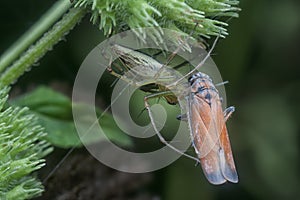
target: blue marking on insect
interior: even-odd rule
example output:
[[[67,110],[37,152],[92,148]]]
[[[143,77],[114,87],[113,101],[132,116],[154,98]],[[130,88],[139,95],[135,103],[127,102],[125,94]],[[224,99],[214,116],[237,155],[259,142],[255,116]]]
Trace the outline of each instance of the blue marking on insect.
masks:
[[[203,92],[206,88],[207,89],[206,87],[202,86],[200,87],[199,87],[197,92],[199,93]]]
[[[210,93],[209,92],[205,95],[205,99],[209,101],[211,101],[211,97],[212,98]]]

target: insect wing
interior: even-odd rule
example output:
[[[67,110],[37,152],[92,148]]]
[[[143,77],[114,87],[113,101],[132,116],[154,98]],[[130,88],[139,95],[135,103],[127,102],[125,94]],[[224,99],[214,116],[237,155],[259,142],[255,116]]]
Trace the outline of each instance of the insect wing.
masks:
[[[195,150],[198,155],[200,159],[201,165],[204,173],[209,182],[213,184],[221,184],[226,182],[221,169],[219,153],[219,135],[214,117],[211,107],[200,97],[195,94],[191,93],[189,100],[189,116],[188,118],[190,126],[191,135],[194,145]]]
[[[224,176],[227,180],[231,182],[236,183],[238,182],[238,177],[234,161],[232,152],[229,138],[227,130],[225,123],[222,129],[222,132],[220,136],[220,145],[221,143],[220,156],[221,166],[222,172]]]
[[[205,175],[209,182],[213,184],[222,184],[227,180],[234,183],[238,182],[238,178],[234,162],[229,139],[226,126],[221,104],[218,94],[214,95],[209,105],[202,96],[194,93],[190,93],[189,100],[189,113],[189,117],[188,117],[190,126],[191,134],[194,144],[195,149],[197,154],[200,159],[202,168]]]
[[[218,152],[220,160],[220,164],[222,173],[225,179],[231,182],[236,183],[238,182],[238,177],[235,166],[232,152],[229,138],[227,130],[226,123],[224,116],[224,113],[222,109],[221,102],[220,102],[218,97],[212,104],[211,108],[212,110],[212,115],[215,116],[213,120],[212,121],[216,123],[218,128],[217,127],[217,131],[221,134],[217,134],[219,135],[219,140],[217,144],[218,148]]]

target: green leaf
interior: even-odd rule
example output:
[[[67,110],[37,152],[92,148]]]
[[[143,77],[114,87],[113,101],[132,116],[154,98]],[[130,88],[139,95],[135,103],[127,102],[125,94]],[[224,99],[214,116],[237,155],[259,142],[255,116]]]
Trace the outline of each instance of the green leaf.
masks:
[[[72,115],[72,103],[70,99],[66,96],[51,89],[47,87],[42,86],[29,93],[15,100],[11,101],[11,103],[20,106],[26,106],[30,108],[30,112],[32,112],[38,116],[40,121],[40,124],[44,126],[48,134],[47,136],[47,140],[54,145],[60,147],[65,148],[74,147],[78,147],[82,146],[82,144],[77,133],[73,119]],[[101,126],[107,137],[114,142],[122,146],[130,146],[131,142],[130,138],[124,133],[120,130],[114,122],[113,117],[109,113],[105,113],[101,119]],[[101,141],[104,137],[99,137],[99,134],[97,138],[89,138],[89,141],[92,143]],[[86,106],[88,105],[76,104],[74,106],[80,107],[82,106]],[[97,113],[102,113],[102,111],[97,108]],[[92,124],[88,121],[87,121],[87,124]],[[88,116],[87,120],[89,120]]]
[[[17,105],[29,107],[31,110],[39,114],[55,118],[68,120],[72,118],[71,107],[71,102],[69,98],[64,95],[44,86],[41,86],[34,90],[35,91],[30,92],[23,96],[10,102]]]

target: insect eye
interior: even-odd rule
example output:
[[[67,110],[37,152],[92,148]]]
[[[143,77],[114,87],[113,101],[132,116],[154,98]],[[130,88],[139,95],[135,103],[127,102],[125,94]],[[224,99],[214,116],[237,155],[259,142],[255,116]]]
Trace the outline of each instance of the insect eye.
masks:
[[[193,80],[193,76],[192,76],[188,78],[188,82],[191,83]]]
[[[190,83],[191,86],[194,82],[196,78],[197,79],[198,78],[196,74],[194,75],[192,75],[192,76],[188,78],[188,82]]]

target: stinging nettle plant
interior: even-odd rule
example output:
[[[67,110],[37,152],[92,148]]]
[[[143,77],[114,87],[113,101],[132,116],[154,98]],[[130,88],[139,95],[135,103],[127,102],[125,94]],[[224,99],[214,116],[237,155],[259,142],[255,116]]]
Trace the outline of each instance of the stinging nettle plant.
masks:
[[[108,35],[129,29],[133,29],[137,35],[141,37],[145,37],[145,34],[140,30],[134,30],[134,29],[144,27],[158,27],[167,28],[181,32],[184,34],[190,34],[190,32],[194,31],[194,35],[197,39],[200,36],[208,38],[213,35],[216,36],[224,37],[228,34],[225,27],[229,25],[219,18],[226,16],[229,17],[238,17],[237,13],[240,9],[236,6],[239,2],[235,0],[190,0],[186,1],[178,0],[151,0],[147,1],[143,0],[125,0],[121,1],[115,0],[79,0],[75,3],[75,7],[83,7],[91,10],[91,20],[94,24],[98,25],[100,30],[103,30],[104,34]],[[155,36],[160,37],[159,29]],[[196,29],[195,24],[197,24]],[[157,38],[158,40],[162,38]]]
[[[48,142],[44,139],[46,135],[42,126],[38,124],[37,118],[33,115],[28,113],[28,108],[10,107],[4,107],[8,97],[7,93],[9,91],[8,87],[2,87],[0,90],[0,148],[0,199],[14,200],[23,199],[28,199],[39,195],[43,190],[43,186],[31,173],[39,169],[45,165],[45,161],[43,157],[51,152],[52,148]]]
[[[146,34],[139,28],[148,27],[157,27],[157,32],[153,33],[153,41],[161,41],[161,35],[160,28],[166,28],[175,30],[180,32],[184,35],[191,35],[196,39],[200,41],[204,41],[212,36],[219,36],[224,38],[228,35],[226,27],[228,18],[237,17],[240,10],[237,6],[240,1],[234,0],[121,0],[75,0],[71,2],[68,0],[59,0],[17,41],[1,55],[0,60],[0,170],[0,199],[28,199],[40,195],[43,190],[43,186],[31,173],[45,165],[43,157],[51,152],[52,149],[45,140],[46,134],[39,122],[34,114],[29,114],[28,108],[12,107],[5,104],[7,100],[10,85],[16,82],[19,77],[33,66],[37,62],[72,30],[74,26],[78,24],[84,16],[89,14],[91,22],[99,27],[100,30],[108,37],[113,34],[132,29],[139,38],[144,39]],[[178,43],[175,37],[171,42]],[[51,130],[46,130],[51,135]]]

